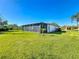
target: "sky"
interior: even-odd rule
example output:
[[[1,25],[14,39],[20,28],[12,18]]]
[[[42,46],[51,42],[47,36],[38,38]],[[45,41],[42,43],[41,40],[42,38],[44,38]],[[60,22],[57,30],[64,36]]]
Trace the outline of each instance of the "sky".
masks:
[[[53,23],[53,22],[58,24],[61,25],[72,25],[71,22],[71,21],[70,17],[76,13],[79,12],[79,0],[0,0],[0,16],[5,20],[9,20],[7,21],[11,24],[16,24],[21,25],[35,23],[40,22]]]

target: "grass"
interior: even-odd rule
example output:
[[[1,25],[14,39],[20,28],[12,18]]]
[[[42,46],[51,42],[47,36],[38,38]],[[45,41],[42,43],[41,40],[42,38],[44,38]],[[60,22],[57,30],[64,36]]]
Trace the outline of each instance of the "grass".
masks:
[[[75,31],[69,31],[64,33],[58,34],[59,33],[54,34],[56,33],[52,34],[53,33],[49,34],[46,34],[42,35],[38,33],[24,32],[20,31],[18,32],[6,32],[2,34],[0,34],[0,59],[79,59],[79,32]]]

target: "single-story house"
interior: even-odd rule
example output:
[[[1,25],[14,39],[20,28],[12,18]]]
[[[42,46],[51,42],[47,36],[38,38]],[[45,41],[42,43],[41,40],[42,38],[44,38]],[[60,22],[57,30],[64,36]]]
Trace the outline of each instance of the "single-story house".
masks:
[[[22,25],[22,30],[26,31],[35,32],[40,32],[40,33],[44,32],[45,33],[50,32],[54,32],[58,30],[56,29],[60,28],[55,26],[52,24],[46,23],[40,22],[42,23],[36,23],[32,24]]]

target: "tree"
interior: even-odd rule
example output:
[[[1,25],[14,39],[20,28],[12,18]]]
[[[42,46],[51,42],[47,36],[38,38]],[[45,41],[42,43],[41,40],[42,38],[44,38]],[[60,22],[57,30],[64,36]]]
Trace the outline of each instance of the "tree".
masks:
[[[13,24],[13,28],[14,30],[18,30],[18,25],[17,24]]]
[[[3,20],[0,16],[0,25],[3,25]]]
[[[76,21],[78,30],[79,30],[79,13],[77,13],[71,17],[72,21]]]
[[[52,23],[52,25],[56,26],[57,27],[61,27],[56,23]]]
[[[8,25],[8,21],[6,19],[4,22],[3,20],[3,25]]]
[[[9,27],[8,28],[11,30],[18,30],[18,25],[16,24],[11,24],[7,26]]]

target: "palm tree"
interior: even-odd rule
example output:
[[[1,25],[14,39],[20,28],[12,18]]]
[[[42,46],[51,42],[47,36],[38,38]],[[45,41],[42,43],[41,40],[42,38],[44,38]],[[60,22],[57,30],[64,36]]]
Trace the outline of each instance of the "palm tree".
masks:
[[[76,14],[71,17],[72,21],[76,21],[77,23],[77,27],[79,31],[79,13]]]

